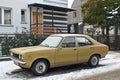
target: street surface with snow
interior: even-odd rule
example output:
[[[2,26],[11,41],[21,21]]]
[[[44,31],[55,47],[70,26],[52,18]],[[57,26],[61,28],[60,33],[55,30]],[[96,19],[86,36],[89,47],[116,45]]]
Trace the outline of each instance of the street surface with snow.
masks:
[[[83,64],[68,66],[62,67],[51,69],[48,71],[46,75],[42,76],[35,76],[28,70],[24,70],[15,65],[14,65],[13,61],[1,61],[0,64],[0,80],[120,80],[120,78],[118,79],[114,79],[117,77],[119,77],[120,71],[120,53],[118,52],[110,51],[105,58],[101,59],[100,62],[99,66],[95,68],[89,68],[87,64]],[[108,72],[110,75],[109,77],[107,74]],[[105,79],[101,79],[101,75],[103,78]],[[106,79],[109,78],[111,79]],[[110,78],[111,77],[113,78]]]

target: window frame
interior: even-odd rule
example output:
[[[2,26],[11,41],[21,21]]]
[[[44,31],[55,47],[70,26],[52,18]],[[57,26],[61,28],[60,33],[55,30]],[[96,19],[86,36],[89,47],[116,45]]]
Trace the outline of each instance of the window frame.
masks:
[[[3,18],[4,22],[4,25],[11,25],[12,23],[12,9],[10,8],[4,8],[3,12],[4,10],[4,16],[3,14],[4,18],[4,20]],[[5,23],[5,10],[10,10],[10,23]]]
[[[4,26],[7,27],[13,27],[12,23],[13,25],[13,9],[10,7],[0,7],[1,9],[1,21],[0,25],[4,27]],[[5,24],[5,10],[10,10],[10,24]]]
[[[89,39],[83,36],[76,36],[75,38],[77,45],[77,47],[81,47],[93,45],[93,42]],[[77,38],[83,38],[89,41],[90,43],[91,44],[82,45],[84,46],[79,46],[79,41],[78,43]]]
[[[73,13],[73,18],[76,18],[77,16],[77,12],[75,10]]]
[[[76,41],[75,36],[67,36],[69,37],[64,37],[64,38],[61,43],[59,47],[64,49],[67,48],[75,48],[76,46]],[[74,38],[75,44],[75,46],[73,47],[62,47],[62,45],[64,41],[66,38]]]
[[[27,10],[25,9],[21,9],[21,24],[27,24]],[[24,17],[25,21],[22,20],[22,11],[24,11]]]

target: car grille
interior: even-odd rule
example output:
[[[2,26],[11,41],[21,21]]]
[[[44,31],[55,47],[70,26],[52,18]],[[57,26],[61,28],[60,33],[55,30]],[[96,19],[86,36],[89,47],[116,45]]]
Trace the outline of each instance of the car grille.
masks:
[[[19,55],[14,53],[13,52],[13,57],[17,58],[18,59],[19,59]]]

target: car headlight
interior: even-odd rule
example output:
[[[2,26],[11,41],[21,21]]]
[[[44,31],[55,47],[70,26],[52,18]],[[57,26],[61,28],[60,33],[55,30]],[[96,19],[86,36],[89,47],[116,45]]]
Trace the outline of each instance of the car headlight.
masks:
[[[23,56],[21,55],[19,55],[19,59],[22,60],[23,60]]]

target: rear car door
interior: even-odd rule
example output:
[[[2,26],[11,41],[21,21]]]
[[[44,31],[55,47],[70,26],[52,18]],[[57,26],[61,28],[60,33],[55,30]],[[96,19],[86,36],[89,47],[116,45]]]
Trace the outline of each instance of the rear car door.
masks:
[[[87,38],[82,36],[83,37],[80,36],[78,37],[76,37],[77,45],[77,57],[78,63],[84,62],[88,61],[90,56],[93,51],[93,46],[94,46],[92,42],[88,39]]]

